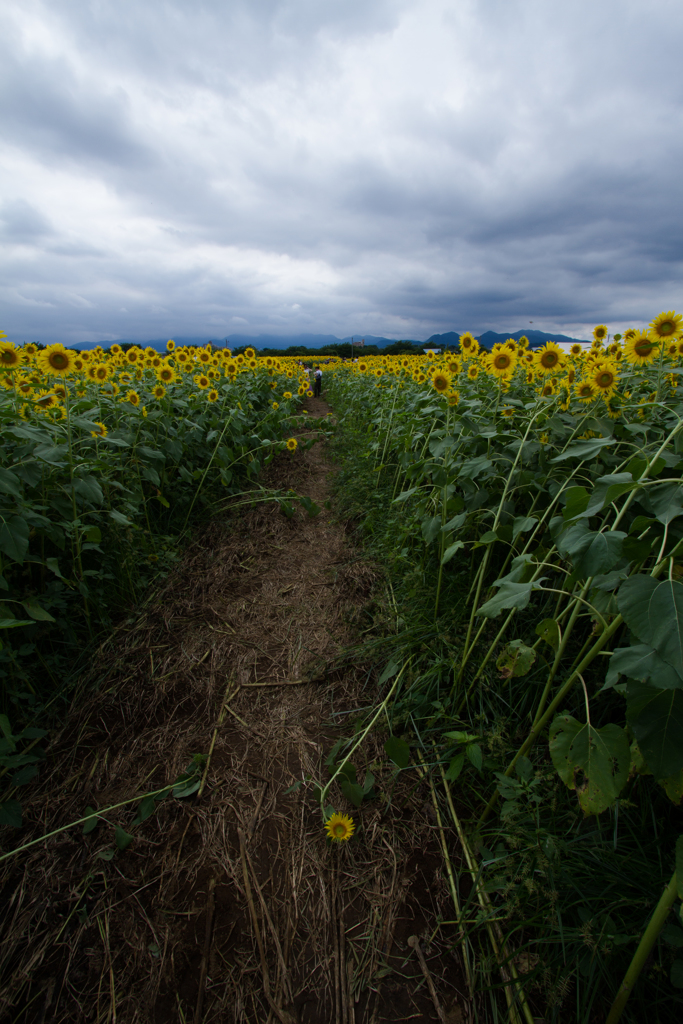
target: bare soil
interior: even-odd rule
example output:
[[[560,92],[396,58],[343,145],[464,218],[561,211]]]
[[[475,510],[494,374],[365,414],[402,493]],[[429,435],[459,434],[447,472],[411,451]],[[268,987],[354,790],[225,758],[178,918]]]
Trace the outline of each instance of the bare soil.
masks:
[[[312,784],[330,779],[325,759],[338,737],[351,735],[360,710],[381,700],[374,664],[357,653],[373,602],[381,599],[381,571],[365,559],[329,508],[331,464],[320,440],[309,451],[278,454],[262,481],[269,487],[292,488],[324,508],[314,519],[297,506],[290,519],[273,503],[261,503],[218,519],[199,532],[182,563],[134,620],[121,625],[100,649],[93,673],[98,685],[79,701],[49,748],[48,767],[28,794],[22,831],[2,830],[5,850],[85,815],[87,805],[100,809],[168,784],[199,754],[211,754],[204,791],[184,799],[166,798],[148,820],[132,828],[135,805],[113,811],[87,836],[77,826],[3,864],[0,936],[0,1020],[18,1022],[254,1022],[362,1024],[416,1020],[458,1022],[469,1019],[455,930],[438,922],[453,918],[430,791],[414,769],[396,775],[383,752],[384,732],[372,733],[354,761],[360,777],[371,768],[378,796],[354,809],[334,785],[329,797],[337,810],[353,816],[357,830],[350,842],[332,844],[327,840]],[[116,825],[135,836],[125,851],[113,845]],[[324,400],[309,399],[308,411],[318,418],[331,413]],[[433,987],[430,991],[411,938],[417,935]]]

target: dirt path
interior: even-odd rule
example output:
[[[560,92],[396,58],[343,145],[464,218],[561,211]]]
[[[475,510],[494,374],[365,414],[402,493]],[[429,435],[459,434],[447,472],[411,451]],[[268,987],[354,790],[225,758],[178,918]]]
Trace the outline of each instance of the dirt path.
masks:
[[[52,769],[33,790],[21,841],[83,815],[87,804],[101,808],[168,783],[199,753],[212,753],[203,792],[183,800],[166,799],[145,822],[131,829],[134,809],[122,807],[86,837],[75,828],[36,848],[5,871],[0,1019],[13,1021],[180,1022],[355,1024],[440,1019],[409,937],[418,935],[444,1016],[450,1024],[467,1020],[460,960],[449,948],[455,931],[435,922],[453,919],[429,789],[411,770],[395,779],[382,751],[383,735],[372,736],[354,761],[360,777],[372,767],[378,797],[355,810],[335,788],[330,796],[337,810],[353,814],[357,832],[351,842],[329,846],[311,786],[330,777],[324,760],[338,736],[352,734],[353,710],[376,701],[376,682],[371,666],[339,660],[345,646],[358,641],[359,623],[380,573],[356,551],[329,509],[310,519],[299,506],[289,519],[272,503],[264,503],[208,527],[140,619],[122,628],[101,652],[98,689],[76,709],[49,752]],[[292,488],[323,506],[329,497],[330,466],[321,442],[307,452],[279,454],[262,481],[269,487]],[[132,831],[134,843],[114,852],[114,825]],[[331,411],[323,400],[310,399],[308,412],[320,418]]]

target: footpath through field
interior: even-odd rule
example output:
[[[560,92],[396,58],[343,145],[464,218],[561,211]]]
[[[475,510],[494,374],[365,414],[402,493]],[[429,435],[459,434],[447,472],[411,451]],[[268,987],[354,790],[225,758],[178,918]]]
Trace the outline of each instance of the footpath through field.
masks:
[[[430,789],[414,770],[395,775],[381,750],[386,734],[371,734],[354,760],[360,781],[371,768],[378,796],[354,809],[334,787],[329,797],[337,810],[354,816],[356,831],[352,841],[329,845],[312,785],[330,778],[324,761],[338,738],[350,732],[355,710],[376,703],[377,679],[371,662],[341,657],[372,625],[372,600],[381,573],[362,557],[328,507],[331,467],[322,441],[306,451],[278,454],[262,483],[310,497],[324,510],[312,519],[298,505],[289,519],[270,501],[212,523],[197,536],[181,565],[137,619],[124,624],[100,651],[98,687],[76,706],[49,751],[49,766],[26,806],[22,843],[85,815],[87,805],[100,809],[166,785],[187,767],[194,755],[211,753],[205,788],[186,799],[164,799],[149,818],[133,828],[134,806],[113,811],[87,836],[75,827],[3,865],[5,921],[0,952],[5,963],[0,1019],[27,1022],[272,1022],[307,1024],[366,1024],[418,1020],[456,1024],[469,1018],[453,928],[436,924],[453,916]],[[322,418],[331,412],[324,400],[309,399],[309,414]],[[125,850],[114,845],[116,826],[135,839]]]

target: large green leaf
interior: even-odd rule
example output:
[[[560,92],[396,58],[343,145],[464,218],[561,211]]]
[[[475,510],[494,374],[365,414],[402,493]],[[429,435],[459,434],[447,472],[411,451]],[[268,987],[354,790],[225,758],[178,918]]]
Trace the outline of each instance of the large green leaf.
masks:
[[[561,555],[569,557],[575,569],[583,578],[605,573],[614,567],[622,556],[622,544],[627,535],[622,531],[592,532],[584,520],[581,520],[556,537],[557,548]]]
[[[21,564],[28,550],[29,542],[29,527],[25,519],[18,516],[14,516],[0,525],[0,550],[10,558]]]
[[[660,689],[674,689],[683,688],[683,680],[673,667],[664,662],[653,648],[646,644],[640,644],[625,648],[617,648],[613,653],[610,659],[604,689],[610,688],[617,682],[620,675],[644,682],[651,681]]]
[[[667,524],[683,513],[683,485],[675,483],[663,483],[648,489],[647,496],[657,519],[663,524]]]
[[[630,629],[644,643],[654,648],[663,660],[670,665],[683,677],[683,584],[670,580],[658,581],[647,575],[639,574],[625,580],[618,591],[617,600],[619,610]]]
[[[474,480],[483,473],[487,473],[494,464],[484,456],[479,456],[465,462],[460,468],[458,474],[460,478]]]
[[[613,804],[627,781],[630,763],[630,752],[628,739],[624,730],[612,723],[598,729],[580,722],[568,715],[562,715],[555,719],[550,728],[550,751],[554,766],[567,787],[576,791],[580,805],[586,815],[599,814]]]
[[[627,683],[627,721],[637,739],[638,745],[655,778],[662,779],[676,775],[683,767],[683,689],[660,689],[630,678]]]
[[[572,445],[564,452],[550,460],[553,463],[558,463],[566,460],[570,458],[575,458],[583,460],[591,459],[600,453],[602,449],[615,443],[615,438],[594,438],[596,439],[582,440]]]
[[[577,514],[577,518],[587,518],[596,514],[620,496],[636,488],[638,484],[634,481],[630,472],[607,475],[598,478],[585,508]]]
[[[511,609],[523,609],[528,605],[532,591],[542,589],[541,584],[547,577],[543,577],[536,581],[523,583],[504,582],[500,584],[498,593],[478,609],[476,614],[495,618],[502,610]]]

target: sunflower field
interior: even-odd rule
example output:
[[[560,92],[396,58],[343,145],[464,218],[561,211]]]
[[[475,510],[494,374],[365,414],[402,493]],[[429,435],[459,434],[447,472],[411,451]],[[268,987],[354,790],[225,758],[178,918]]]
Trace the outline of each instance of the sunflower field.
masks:
[[[422,763],[464,848],[464,863],[450,873],[454,915],[464,933],[468,976],[476,988],[503,991],[511,1020],[533,1020],[532,1003],[549,1021],[590,1020],[618,1021],[631,991],[627,1020],[672,1021],[683,1013],[683,837],[683,391],[683,317],[670,311],[655,318],[649,328],[610,337],[606,325],[595,327],[593,344],[565,349],[551,342],[533,351],[524,338],[483,351],[471,334],[462,335],[458,352],[417,357],[370,357],[331,370],[326,385],[338,414],[339,499],[344,513],[361,521],[367,542],[387,569],[388,601],[373,623],[377,654],[403,673],[386,706],[393,737],[386,751],[400,768]]]
[[[258,360],[252,349],[234,359],[228,350],[182,348],[169,341],[166,354],[136,347],[75,352],[58,345],[17,347],[3,335],[0,339],[0,414],[3,444],[0,453],[0,726],[0,770],[10,773],[14,790],[36,776],[42,751],[35,744],[45,733],[34,723],[61,711],[70,698],[69,683],[100,630],[111,626],[112,618],[142,601],[156,577],[170,568],[193,524],[214,514],[225,502],[258,497],[258,474],[283,448],[296,449],[297,440],[286,436],[308,386],[292,361]],[[0,806],[0,821],[16,825],[20,820],[20,802],[14,798]]]

